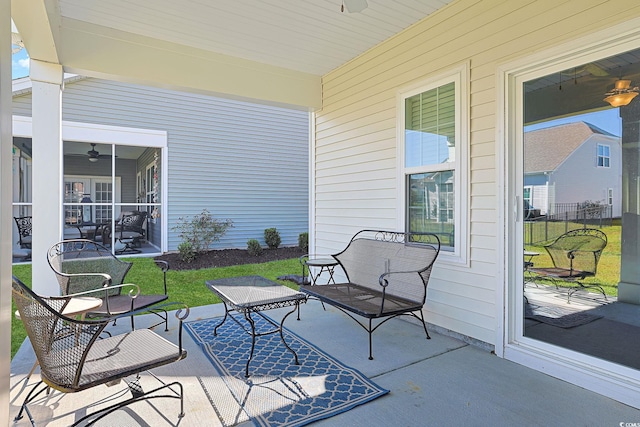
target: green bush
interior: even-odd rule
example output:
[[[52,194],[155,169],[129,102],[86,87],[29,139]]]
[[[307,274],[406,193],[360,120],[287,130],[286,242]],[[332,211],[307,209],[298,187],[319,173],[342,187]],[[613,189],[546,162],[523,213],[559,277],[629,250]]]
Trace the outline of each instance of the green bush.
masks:
[[[197,254],[193,248],[192,244],[188,241],[184,241],[178,245],[179,256],[182,261],[186,263],[190,263],[196,258]]]
[[[305,251],[308,251],[309,244],[308,237],[308,232],[304,232],[299,234],[298,239],[298,244],[299,248]]]
[[[262,252],[262,248],[258,240],[254,239],[250,239],[247,243],[248,251],[249,254],[253,256],[259,256]]]
[[[229,228],[233,227],[233,223],[231,219],[219,220],[215,219],[205,208],[201,213],[190,218],[178,217],[177,224],[173,228],[174,232],[178,230],[182,243],[189,243],[193,251],[197,253],[205,252],[209,250],[212,243],[219,241]]]
[[[265,242],[269,248],[274,249],[278,248],[281,243],[281,238],[276,228],[269,228],[264,230],[264,238]]]

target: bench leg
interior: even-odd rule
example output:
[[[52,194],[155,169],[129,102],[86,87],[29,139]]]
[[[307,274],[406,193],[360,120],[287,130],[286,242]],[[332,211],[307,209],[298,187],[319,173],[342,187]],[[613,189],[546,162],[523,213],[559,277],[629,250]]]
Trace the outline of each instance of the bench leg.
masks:
[[[428,332],[425,320],[424,319],[424,315],[421,309],[420,312],[420,320],[422,321],[423,327],[427,337],[427,339],[431,339],[431,338]]]

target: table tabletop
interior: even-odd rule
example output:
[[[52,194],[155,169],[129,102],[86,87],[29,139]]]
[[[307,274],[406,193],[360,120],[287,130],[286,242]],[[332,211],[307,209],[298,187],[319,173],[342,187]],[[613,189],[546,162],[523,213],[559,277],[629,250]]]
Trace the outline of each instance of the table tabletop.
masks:
[[[90,297],[72,297],[62,312],[62,314],[69,317],[72,316],[81,315],[100,307],[102,305],[102,301],[100,298]]]
[[[329,267],[338,265],[338,261],[332,258],[311,258],[304,261],[306,265],[314,267]]]
[[[206,282],[207,287],[224,301],[238,311],[249,310],[263,310],[294,305],[306,300],[306,294],[294,290],[283,285],[260,276],[241,276],[207,281]]]

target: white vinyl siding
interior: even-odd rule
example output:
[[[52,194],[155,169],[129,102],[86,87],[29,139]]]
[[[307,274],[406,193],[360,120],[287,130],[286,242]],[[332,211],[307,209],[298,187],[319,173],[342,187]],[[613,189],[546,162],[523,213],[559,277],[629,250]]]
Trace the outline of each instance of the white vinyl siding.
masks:
[[[323,77],[323,109],[317,112],[315,151],[312,159],[315,168],[314,233],[316,252],[325,253],[342,249],[352,234],[362,228],[396,229],[401,219],[402,194],[397,184],[397,93],[404,88],[451,71],[464,63],[469,63],[468,99],[469,149],[466,169],[468,189],[463,198],[467,204],[468,263],[464,266],[438,261],[431,277],[425,313],[429,322],[494,345],[501,332],[502,294],[500,241],[502,186],[497,175],[499,154],[496,142],[503,129],[497,129],[497,70],[502,63],[610,26],[640,15],[640,3],[592,1],[579,2],[546,0],[534,2],[458,0]]]
[[[160,200],[168,205],[167,229],[169,250],[175,250],[180,242],[177,233],[172,230],[179,218],[197,214],[206,208],[216,218],[233,220],[234,225],[214,248],[245,248],[249,239],[263,240],[264,229],[276,227],[280,233],[283,246],[296,246],[299,233],[308,231],[309,183],[308,179],[309,117],[308,112],[119,82],[87,78],[66,85],[63,94],[63,120],[166,131],[168,136],[167,158],[160,160],[168,166],[168,200]],[[14,97],[14,114],[30,115],[30,95]],[[144,169],[153,158],[151,151],[144,164],[132,169],[145,173]],[[130,181],[132,192],[138,192],[135,174]]]

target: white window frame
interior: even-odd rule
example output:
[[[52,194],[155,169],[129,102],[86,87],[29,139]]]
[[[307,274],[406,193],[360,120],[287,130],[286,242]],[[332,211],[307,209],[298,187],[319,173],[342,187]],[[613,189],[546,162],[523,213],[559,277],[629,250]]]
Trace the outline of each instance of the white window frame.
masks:
[[[454,201],[455,205],[454,232],[454,246],[452,251],[444,250],[440,252],[439,261],[446,263],[451,263],[468,267],[469,254],[468,235],[468,184],[469,110],[469,63],[464,63],[446,73],[427,79],[416,84],[400,89],[397,95],[397,168],[398,172],[397,183],[398,188],[397,209],[397,230],[406,230],[407,177],[412,174],[432,172],[439,170],[454,170]],[[439,169],[433,165],[413,167],[405,167],[405,99],[453,82],[455,86],[455,130],[456,140],[454,161],[442,165]]]
[[[611,149],[610,145],[606,144],[602,144],[598,143],[597,145],[596,160],[596,167],[601,168],[610,168],[611,160]],[[608,152],[608,155],[601,155],[600,152],[600,147],[606,148]],[[601,157],[603,159],[603,163],[604,164],[600,165],[600,161]],[[606,161],[606,166],[605,163],[605,159]]]

